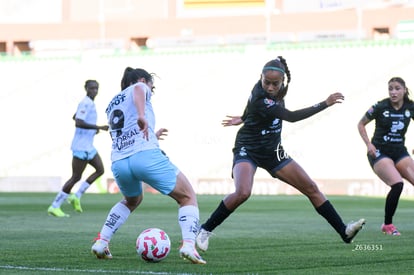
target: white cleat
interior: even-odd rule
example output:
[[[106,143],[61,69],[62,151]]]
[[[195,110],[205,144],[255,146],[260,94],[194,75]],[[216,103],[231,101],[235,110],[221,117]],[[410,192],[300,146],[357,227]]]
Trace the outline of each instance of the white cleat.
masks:
[[[346,237],[343,242],[350,243],[354,240],[353,239],[361,229],[362,229],[366,222],[365,219],[361,219],[356,222],[352,222],[347,225],[345,231]]]
[[[183,243],[181,247],[179,252],[181,258],[191,261],[194,264],[206,264],[206,261],[202,259],[202,258],[198,253],[194,245],[188,242],[183,241]]]
[[[97,240],[96,240],[91,249],[91,252],[99,259],[112,259],[112,255],[110,252],[109,247],[107,242],[100,239],[99,239]]]
[[[213,233],[202,228],[201,228],[196,238],[196,242],[199,249],[204,252],[207,251],[209,244],[209,239],[213,234]]]

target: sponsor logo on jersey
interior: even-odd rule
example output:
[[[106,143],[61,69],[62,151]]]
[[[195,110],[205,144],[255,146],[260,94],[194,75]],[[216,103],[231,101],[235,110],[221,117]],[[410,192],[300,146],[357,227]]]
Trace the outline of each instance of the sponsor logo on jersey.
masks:
[[[289,159],[290,157],[287,152],[285,152],[281,144],[279,143],[277,146],[276,150],[274,151],[276,152],[278,161],[280,161],[284,159]]]
[[[240,150],[239,155],[242,156],[246,156],[247,154],[245,147],[242,147]]]
[[[266,108],[270,108],[272,106],[276,104],[276,102],[274,100],[267,98],[264,99],[264,103],[266,106]]]
[[[396,132],[399,130],[403,129],[405,125],[404,124],[402,121],[393,121],[392,124],[391,128],[391,132],[395,133]]]

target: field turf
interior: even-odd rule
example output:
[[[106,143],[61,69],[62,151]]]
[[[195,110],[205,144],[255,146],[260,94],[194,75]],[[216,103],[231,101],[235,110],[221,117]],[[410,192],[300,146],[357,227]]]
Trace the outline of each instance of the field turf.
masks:
[[[83,214],[75,213],[67,203],[61,208],[72,216],[64,219],[47,216],[46,210],[56,194],[48,193],[0,193],[0,274],[184,274],[405,274],[414,274],[414,201],[407,199],[401,199],[394,222],[402,234],[401,236],[387,236],[382,234],[380,230],[383,214],[384,198],[333,196],[328,197],[346,222],[364,217],[367,221],[365,228],[359,233],[352,244],[344,244],[336,233],[322,217],[318,215],[309,202],[304,196],[253,196],[216,230],[210,242],[209,251],[200,254],[207,261],[207,265],[194,265],[179,258],[178,253],[180,234],[177,218],[177,205],[171,198],[156,194],[146,194],[143,203],[113,237],[110,248],[114,258],[110,260],[98,260],[89,252],[93,239],[99,232],[109,210],[122,197],[118,194],[87,194],[82,197]],[[138,257],[135,251],[135,241],[140,231],[150,227],[158,227],[164,229],[170,236],[172,243],[172,250],[167,259],[159,263],[146,263]],[[224,196],[198,196],[201,221],[204,221]]]

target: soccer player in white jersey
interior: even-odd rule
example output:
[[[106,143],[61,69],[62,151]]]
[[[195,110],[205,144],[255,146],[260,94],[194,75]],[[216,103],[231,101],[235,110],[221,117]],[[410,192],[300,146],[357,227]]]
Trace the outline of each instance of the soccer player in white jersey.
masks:
[[[66,200],[71,203],[76,212],[83,212],[80,202],[81,197],[94,181],[104,173],[104,167],[101,158],[93,144],[94,136],[101,130],[107,131],[110,127],[107,125],[100,126],[96,125],[97,121],[97,112],[94,100],[98,93],[99,85],[96,80],[86,80],[84,87],[86,91],[86,95],[78,105],[74,118],[76,127],[74,137],[72,141],[71,148],[73,156],[72,163],[72,176],[64,185],[48,209],[48,214],[57,217],[69,217],[69,215],[63,212],[61,208],[62,203]],[[70,195],[71,190],[76,183],[80,181],[87,164],[90,164],[95,170],[85,181],[81,182],[80,186],[77,192]]]
[[[119,187],[124,199],[114,205],[109,212],[100,232],[91,249],[97,258],[104,259],[112,258],[109,248],[109,243],[113,235],[126,221],[129,216],[140,204],[143,199],[142,182],[146,183],[163,194],[171,197],[179,204],[178,221],[182,234],[182,244],[179,251],[181,257],[190,261],[195,264],[203,264],[207,263],[200,256],[196,250],[195,245],[196,234],[198,230],[199,212],[196,195],[188,179],[169,159],[159,147],[158,139],[166,129],[154,132],[155,118],[151,102],[151,98],[153,90],[153,76],[143,69],[135,69],[126,67],[121,83],[122,91],[113,98],[107,107],[106,111],[110,127],[110,133],[113,141],[111,157],[112,163],[112,170],[115,180]]]

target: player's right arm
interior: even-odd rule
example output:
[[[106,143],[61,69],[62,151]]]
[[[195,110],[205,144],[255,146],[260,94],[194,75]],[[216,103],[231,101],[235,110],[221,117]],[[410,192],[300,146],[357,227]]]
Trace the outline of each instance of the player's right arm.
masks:
[[[367,151],[371,156],[375,157],[376,155],[376,148],[371,142],[369,138],[365,126],[371,121],[364,113],[364,115],[358,123],[357,127],[360,135],[367,147]]]
[[[242,116],[232,116],[228,115],[226,116],[227,118],[223,120],[222,121],[222,125],[226,127],[229,126],[235,126],[239,125],[244,122],[243,121],[241,117]]]

